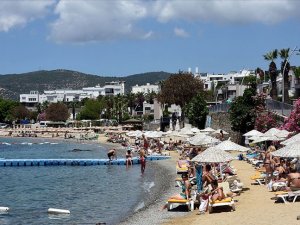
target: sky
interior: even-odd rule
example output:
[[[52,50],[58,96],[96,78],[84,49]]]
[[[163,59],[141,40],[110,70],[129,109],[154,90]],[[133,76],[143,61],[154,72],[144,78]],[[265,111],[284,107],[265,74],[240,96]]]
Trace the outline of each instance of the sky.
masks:
[[[189,67],[194,71],[197,66],[199,72],[216,73],[225,73],[247,69],[255,69],[259,67],[267,71],[269,62],[264,60],[263,55],[275,49],[300,47],[300,0],[0,0],[0,74],[7,74],[22,73],[40,70],[68,69],[90,74],[105,76],[124,76],[147,72],[161,71],[176,73],[180,70],[187,71]],[[300,55],[293,54],[290,58],[291,65],[300,66]],[[278,69],[282,60],[276,59]]]

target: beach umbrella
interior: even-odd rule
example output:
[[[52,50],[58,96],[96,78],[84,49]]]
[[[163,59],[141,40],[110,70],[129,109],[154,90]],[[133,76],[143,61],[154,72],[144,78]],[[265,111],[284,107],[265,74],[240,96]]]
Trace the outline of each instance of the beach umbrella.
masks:
[[[161,138],[163,134],[163,132],[159,131],[152,131],[144,134],[149,138]]]
[[[199,133],[201,131],[197,128],[191,128],[191,131],[194,133]]]
[[[208,136],[201,138],[197,139],[193,139],[189,141],[191,145],[208,145],[215,144],[220,142],[220,140],[213,137]]]
[[[141,137],[143,133],[142,131],[138,130],[134,131],[131,131],[125,134],[128,136],[131,137]]]
[[[210,132],[208,133],[213,132],[215,131],[215,130],[209,127],[206,128],[199,131],[202,132]]]
[[[228,153],[220,149],[215,146],[207,148],[205,151],[204,151],[196,156],[191,160],[192,162],[205,163],[222,163],[231,161],[235,158]]]
[[[295,142],[295,143],[290,144],[278,150],[271,153],[272,155],[281,157],[298,158],[300,157],[300,151],[299,142]]]
[[[292,143],[296,142],[300,142],[300,133],[297,134],[282,142],[281,143],[281,144],[286,145],[292,144]]]
[[[245,152],[249,150],[249,149],[245,147],[235,143],[229,140],[226,140],[217,145],[215,146],[218,148],[225,151],[236,151]]]
[[[179,132],[179,134],[187,135],[191,136],[194,135],[194,132],[191,131],[191,128],[187,128],[186,127],[182,128]]]
[[[254,129],[255,130],[252,130],[242,135],[246,137],[259,136],[263,135],[263,133],[258,131]]]

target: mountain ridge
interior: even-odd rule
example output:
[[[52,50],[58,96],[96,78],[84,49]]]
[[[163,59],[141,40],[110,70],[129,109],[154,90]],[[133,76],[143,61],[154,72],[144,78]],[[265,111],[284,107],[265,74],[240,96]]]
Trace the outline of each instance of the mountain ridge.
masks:
[[[153,84],[166,79],[172,74],[167,72],[162,71],[154,72],[149,72],[118,77],[116,76],[102,76],[84,73],[72,70],[58,69],[55,70],[42,70],[29,72],[25,73],[15,74],[8,74],[0,75],[0,97],[7,99],[18,100],[20,94],[29,94],[30,90],[35,90],[41,92],[41,94],[44,90],[67,89],[80,89],[84,87],[92,87],[98,85],[103,86],[107,82],[116,81],[120,80],[125,81],[125,91],[126,93],[130,92],[132,86],[137,85],[143,85],[147,83]]]

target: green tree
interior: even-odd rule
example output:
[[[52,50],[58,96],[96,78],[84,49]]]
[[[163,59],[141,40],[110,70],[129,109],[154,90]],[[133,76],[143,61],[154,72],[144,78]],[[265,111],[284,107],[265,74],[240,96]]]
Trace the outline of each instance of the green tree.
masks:
[[[17,106],[19,105],[19,103],[15,101],[2,99],[0,97],[0,122],[12,122],[13,118],[12,113],[12,109]]]
[[[97,100],[92,99],[88,99],[85,103],[83,108],[77,116],[77,119],[83,120],[82,119],[90,120],[94,120],[99,119],[102,112],[104,108],[104,107],[103,103],[102,103]]]
[[[31,117],[31,113],[26,107],[22,105],[17,105],[19,106],[15,106],[12,110],[12,115],[15,120],[30,119]]]
[[[276,81],[278,73],[277,71],[277,67],[275,62],[273,61],[277,58],[278,52],[276,48],[275,50],[274,50],[270,52],[265,55],[263,55],[264,59],[268,61],[271,61],[269,65],[269,75],[271,79],[272,88],[271,89],[271,95],[272,99],[276,100],[277,98],[277,81]]]
[[[247,88],[244,92],[243,96],[240,96],[235,99],[230,106],[230,110],[229,110],[231,125],[233,130],[241,133],[245,133],[253,129],[255,124],[256,115],[255,108],[257,104],[257,103],[254,97],[256,94],[256,89],[252,88]]]
[[[201,129],[204,129],[206,120],[206,117],[208,113],[207,103],[206,103],[204,95],[201,93],[192,98],[192,99],[186,107],[185,109],[185,113],[187,117],[189,120],[190,124],[197,127]]]
[[[284,84],[283,91],[284,94],[283,95],[284,99],[282,100],[285,102],[289,102],[289,96],[288,92],[289,84],[289,77],[290,63],[288,61],[289,53],[290,49],[288,48],[286,49],[281,49],[279,52],[279,54],[281,58],[283,61],[281,63],[281,73],[283,76],[283,80]]]
[[[46,110],[46,119],[52,121],[63,121],[65,122],[69,117],[68,107],[65,104],[61,103],[51,103]]]
[[[181,106],[182,108],[195,96],[200,92],[203,91],[203,85],[202,81],[194,77],[192,74],[180,71],[178,74],[174,74],[169,77],[164,83],[161,90],[160,94],[158,96],[158,100],[162,103],[175,104]]]

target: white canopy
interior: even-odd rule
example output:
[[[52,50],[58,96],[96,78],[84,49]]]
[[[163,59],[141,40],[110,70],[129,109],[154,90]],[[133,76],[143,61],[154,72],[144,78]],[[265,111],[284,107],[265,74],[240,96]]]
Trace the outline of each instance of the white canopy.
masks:
[[[225,151],[238,151],[245,152],[249,150],[249,149],[245,147],[235,143],[229,140],[226,140],[222,142],[216,146],[218,148]]]
[[[295,142],[295,143],[290,144],[278,150],[271,153],[272,155],[282,157],[288,157],[293,158],[300,157],[300,144],[299,142]]]
[[[264,134],[260,132],[254,129],[255,130],[252,130],[242,135],[247,137],[256,136],[260,136]]]
[[[281,143],[281,144],[286,145],[287,145],[291,144],[295,142],[299,142],[300,144],[300,133],[297,134],[282,142]]]
[[[141,137],[143,133],[143,132],[139,130],[134,130],[136,131],[131,131],[125,134],[128,136],[131,137]]]
[[[201,132],[214,132],[215,130],[209,127],[206,128],[201,130],[199,131]]]
[[[213,137],[207,136],[202,138],[191,140],[189,141],[191,145],[207,145],[220,143],[220,140]]]
[[[206,150],[194,157],[191,161],[195,162],[204,163],[217,163],[228,162],[234,159],[230,154],[222,150],[221,150],[215,146],[213,147],[207,148]]]

